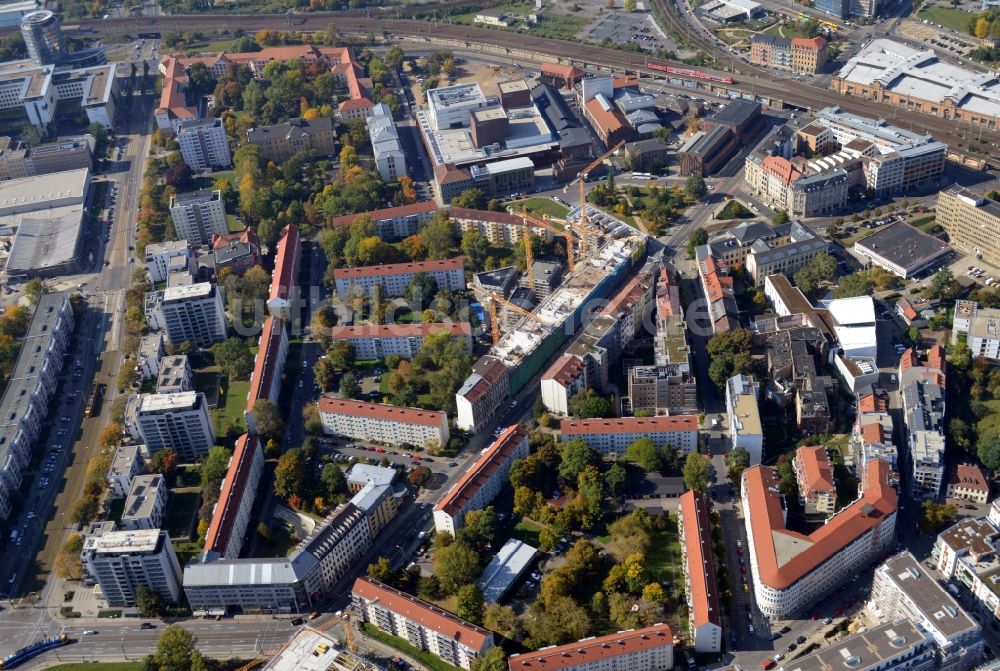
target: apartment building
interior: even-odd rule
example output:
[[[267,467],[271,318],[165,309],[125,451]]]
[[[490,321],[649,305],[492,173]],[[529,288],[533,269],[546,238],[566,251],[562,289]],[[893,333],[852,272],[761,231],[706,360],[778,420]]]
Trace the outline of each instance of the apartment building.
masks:
[[[307,593],[315,600],[328,592],[348,571],[371,546],[372,536],[366,513],[351,502],[338,507],[324,519],[311,535],[300,543],[291,555],[293,565],[300,563],[307,557],[311,568],[299,572]]]
[[[797,657],[790,663],[786,663],[785,668],[793,667],[795,671],[829,671],[844,665],[854,671],[931,671],[936,669],[935,649],[931,637],[912,621],[905,619],[897,619],[884,622],[839,639],[808,654]]]
[[[218,499],[213,509],[204,547],[204,553],[214,553],[226,559],[237,559],[243,547],[243,542],[260,479],[264,469],[264,457],[258,436],[251,434],[244,434],[237,440]]]
[[[449,533],[454,536],[463,525],[465,516],[468,511],[482,509],[489,505],[507,482],[510,468],[514,460],[526,458],[529,454],[528,433],[518,425],[511,425],[486,449],[475,463],[435,506],[433,515],[436,531]]]
[[[470,670],[473,661],[494,645],[492,633],[435,606],[366,577],[360,577],[354,583],[351,594],[354,610],[364,622],[368,622],[389,634],[402,638],[419,650],[424,650],[455,666]]]
[[[232,158],[224,126],[221,118],[209,118],[207,119],[194,119],[180,123],[177,130],[177,138],[184,161],[193,171],[224,169],[231,167],[232,163]]]
[[[907,550],[890,558],[875,571],[868,608],[887,619],[907,618],[930,635],[936,648],[936,669],[943,671],[964,671],[977,665],[983,659],[984,643],[981,627],[935,579],[925,571],[923,565]]]
[[[397,445],[404,442],[423,447],[447,445],[450,435],[447,418],[444,412],[430,411],[387,405],[367,403],[324,396],[318,402],[324,433],[356,439]]]
[[[336,136],[333,119],[319,117],[311,120],[296,118],[274,125],[247,129],[247,143],[258,147],[260,157],[265,160],[280,163],[286,161],[299,152],[308,151],[317,156],[332,156],[336,150]]]
[[[716,582],[716,572],[711,539],[710,500],[705,494],[688,490],[679,498],[678,523],[688,609],[688,639],[697,653],[719,653],[722,646],[722,616]]]
[[[852,179],[850,172],[838,163],[839,159],[831,159],[826,162],[807,163],[755,151],[745,159],[745,183],[752,194],[776,208],[784,210],[794,217],[808,217],[836,213],[846,206]],[[860,163],[860,154],[853,150],[845,150],[844,154],[856,164]]]
[[[826,41],[823,37],[807,38],[785,38],[763,34],[755,34],[752,39],[750,58],[753,63],[795,72],[813,74],[819,71],[826,62]]]
[[[290,224],[282,228],[278,242],[267,304],[270,316],[290,321],[294,316],[292,312],[294,302],[298,297],[298,285],[302,251],[302,246],[298,228]]]
[[[664,365],[650,366],[635,366],[628,369],[628,399],[630,408],[633,413],[642,410],[658,415],[662,414],[671,415],[697,413],[697,381],[691,376],[690,367],[685,363],[669,363]]]
[[[727,380],[726,389],[726,405],[729,427],[729,434],[732,448],[742,447],[750,453],[750,465],[762,463],[763,435],[758,403],[760,392],[760,385],[749,376],[740,374]]]
[[[221,191],[207,189],[193,192],[174,195],[170,202],[170,213],[177,236],[188,243],[195,246],[209,244],[215,236],[222,236],[228,234],[228,225]]]
[[[730,266],[712,255],[709,245],[701,245],[696,250],[696,258],[703,292],[706,298],[708,316],[713,334],[729,332],[738,326],[739,311],[733,287],[733,278],[730,274]]]
[[[391,485],[399,473],[393,468],[377,466],[368,464],[362,462],[358,462],[353,465],[346,475],[348,491],[354,494],[358,492],[370,483],[378,485]]]
[[[599,315],[613,318],[618,341],[616,349],[620,352],[628,350],[636,339],[646,334],[653,335],[653,325],[649,319],[654,311],[657,270],[657,261],[651,260],[612,297],[601,311]]]
[[[698,417],[693,415],[676,415],[644,418],[630,417],[607,419],[562,419],[560,426],[561,441],[565,443],[574,440],[582,440],[603,455],[623,455],[630,444],[641,438],[650,438],[660,449],[669,446],[683,455],[698,451]]]
[[[797,449],[792,464],[798,485],[799,499],[807,515],[831,515],[836,511],[837,491],[833,470],[826,447],[822,446],[804,446]]]
[[[361,214],[353,214],[334,217],[331,221],[331,225],[335,227],[346,227],[363,217],[371,220],[375,228],[375,235],[385,240],[401,240],[418,233],[423,226],[430,221],[433,216],[438,210],[438,205],[433,201],[420,201],[415,203],[371,211]]]
[[[490,355],[486,355],[473,362],[472,372],[456,394],[456,427],[465,431],[479,431],[482,423],[493,417],[495,413],[510,396],[510,368],[500,359]]]
[[[146,246],[146,266],[152,283],[166,282],[171,270],[179,264],[186,268],[194,270],[194,256],[187,240],[179,240],[160,243],[152,243]]]
[[[225,340],[227,336],[227,325],[221,288],[208,282],[171,287],[164,290],[147,293],[145,309],[147,321],[151,328],[163,332],[169,344],[178,345],[186,341],[202,348],[206,348],[217,342]]]
[[[511,655],[508,659],[509,671],[535,671],[540,668],[549,671],[604,671],[608,669],[619,671],[667,671],[674,668],[673,643],[674,635],[667,624],[657,624],[653,626],[619,632],[599,637],[591,637],[565,645],[545,647],[535,652]]]
[[[500,212],[463,208],[453,206],[449,207],[449,216],[455,224],[456,231],[459,236],[470,230],[477,231],[487,237],[491,244],[513,246],[523,241],[525,221],[521,216],[507,212]],[[550,240],[552,235],[547,229],[529,224],[530,231],[544,240]]]
[[[963,463],[956,465],[952,468],[947,482],[946,497],[950,499],[962,499],[984,504],[988,502],[990,491],[990,482],[984,470],[976,464]]]
[[[137,361],[136,367],[144,380],[157,377],[159,372],[159,363],[161,359],[165,354],[164,339],[161,333],[151,333],[141,337],[139,349],[136,357]]]
[[[366,123],[372,147],[376,167],[384,182],[388,183],[398,181],[400,177],[408,176],[406,156],[389,106],[384,103],[378,103],[372,108],[371,113],[366,119]]]
[[[132,486],[132,479],[145,472],[145,464],[139,445],[117,447],[108,475],[109,488],[113,496],[121,498],[128,496]]]
[[[548,412],[564,416],[569,416],[569,401],[578,391],[591,386],[587,382],[587,367],[582,359],[571,354],[564,354],[555,360],[551,366],[543,373],[540,382],[541,397],[545,407]]]
[[[975,301],[960,300],[955,303],[953,330],[953,337],[965,336],[967,345],[971,351],[973,357],[982,357],[994,361],[1000,360],[1000,309],[979,307]]]
[[[376,285],[381,286],[382,298],[392,298],[404,295],[407,286],[416,273],[424,273],[436,280],[439,291],[456,291],[464,289],[466,285],[465,279],[464,258],[460,256],[449,259],[337,269],[333,272],[337,293],[342,301],[370,294]]]
[[[159,394],[184,392],[193,390],[193,372],[190,366],[188,355],[173,355],[161,359],[160,371],[157,380],[155,391]]]
[[[996,267],[1000,267],[1000,249],[996,244],[996,240],[1000,239],[1000,203],[956,184],[939,192],[936,211],[936,220],[946,231],[951,245],[973,255]]]
[[[281,375],[288,355],[289,343],[284,321],[270,316],[265,319],[254,360],[254,369],[251,375],[244,418],[249,432],[255,434],[257,430],[253,415],[254,407],[258,400],[264,399],[277,403],[281,386]]]
[[[248,227],[243,232],[217,236],[213,237],[211,243],[211,261],[214,265],[214,269],[217,275],[224,269],[228,269],[240,277],[251,268],[261,264],[261,251],[257,235],[252,227]]]
[[[6,519],[10,514],[13,501],[21,487],[23,470],[28,466],[35,444],[49,411],[49,403],[58,386],[58,377],[74,326],[74,316],[67,292],[44,294],[37,303],[25,336],[22,340],[18,357],[0,400],[0,519]]]
[[[859,402],[859,411],[851,433],[850,444],[856,467],[861,471],[868,462],[876,459],[886,461],[894,471],[898,469],[898,451],[893,439],[893,421],[886,405],[886,410],[860,410],[863,403]]]
[[[762,286],[767,276],[777,274],[792,275],[809,264],[816,256],[827,253],[828,242],[805,225],[797,221],[775,229],[781,233],[777,239],[767,241],[758,239],[752,243],[746,261],[746,269],[757,286]]]
[[[921,362],[912,348],[908,349],[901,357],[898,376],[906,444],[909,451],[912,471],[912,493],[915,498],[936,498],[940,492],[945,476],[945,398],[944,351],[939,345],[928,349],[926,362]]]
[[[973,608],[989,620],[1000,617],[1000,594],[997,590],[997,584],[1000,579],[1000,559],[996,549],[1000,541],[1000,531],[997,527],[998,515],[998,506],[994,503],[988,518],[966,518],[938,534],[931,552],[930,562],[952,586],[948,588],[956,597],[962,594],[972,597]]]
[[[131,531],[159,529],[163,527],[167,498],[167,487],[162,475],[158,474],[137,475],[133,478],[120,521],[122,529]]]
[[[40,65],[32,60],[27,59],[3,62],[3,77],[0,83],[0,108],[9,114],[27,117],[27,121],[41,131],[54,121],[57,107],[75,106],[87,116],[88,123],[99,123],[107,130],[113,130],[117,120],[117,102],[120,94],[117,64],[112,63],[83,67]]]
[[[452,341],[459,341],[463,343],[467,352],[472,353],[472,328],[468,322],[443,322],[441,323],[403,323],[381,324],[362,324],[350,326],[337,326],[330,329],[330,336],[335,340],[345,340],[353,345],[357,359],[382,359],[390,355],[396,355],[408,360],[413,358],[419,352],[427,336],[437,334],[448,333]]]
[[[136,605],[136,592],[139,587],[146,587],[157,593],[168,604],[175,605],[180,602],[181,590],[181,570],[172,544],[166,531],[155,529],[134,531],[118,531],[86,536],[82,553],[82,560],[88,574],[94,578],[100,586],[104,599],[111,608],[132,607]]]
[[[748,542],[747,551],[757,605],[763,615],[772,620],[785,619],[808,608],[890,549],[895,543],[897,493],[890,481],[890,468],[884,461],[872,461],[863,472],[859,498],[826,520],[824,525],[807,535],[787,530],[785,523],[785,503],[777,488],[777,476],[774,468],[758,465],[745,470],[741,479],[743,516]],[[791,554],[783,549],[785,543],[795,543],[797,551]]]
[[[182,460],[193,462],[205,456],[214,443],[215,436],[204,393],[194,391],[170,394],[141,394],[130,397],[126,412],[126,427],[132,436],[146,445],[151,455],[167,447],[175,450]]]

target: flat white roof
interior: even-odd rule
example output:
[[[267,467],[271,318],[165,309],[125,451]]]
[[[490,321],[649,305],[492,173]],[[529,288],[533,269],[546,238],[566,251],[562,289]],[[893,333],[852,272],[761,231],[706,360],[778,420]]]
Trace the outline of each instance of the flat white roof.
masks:
[[[853,325],[873,323],[876,319],[873,300],[871,296],[859,296],[855,297],[831,300],[826,306],[838,325]]]
[[[188,409],[194,406],[197,402],[198,392],[192,391],[163,394],[142,394],[139,399],[138,410],[141,412],[154,412],[168,410],[181,410]]]
[[[163,301],[181,300],[204,297],[210,295],[214,287],[213,283],[206,282],[166,288],[163,293]]]

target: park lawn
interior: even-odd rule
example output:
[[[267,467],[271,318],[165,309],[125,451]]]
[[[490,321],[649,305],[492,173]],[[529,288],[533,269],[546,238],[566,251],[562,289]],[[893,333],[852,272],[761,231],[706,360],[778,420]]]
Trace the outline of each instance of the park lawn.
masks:
[[[580,17],[561,15],[542,14],[539,18],[538,23],[530,27],[527,32],[541,37],[570,40],[575,38],[577,34],[587,24],[588,20]]]
[[[366,635],[383,643],[420,662],[432,671],[459,671],[458,667],[450,665],[431,653],[417,649],[404,639],[393,636],[382,631],[370,623],[360,623]]]
[[[187,191],[193,191],[212,188],[217,180],[224,179],[228,179],[232,185],[237,186],[235,182],[235,171],[231,170],[213,172],[203,175],[197,175],[192,179],[191,186]]]
[[[48,667],[49,671],[139,671],[142,666],[140,662],[115,662],[95,663],[87,662],[85,663],[69,663]]]
[[[925,6],[918,11],[916,15],[918,19],[925,19],[933,23],[938,24],[947,28],[951,28],[963,34],[967,31],[969,17],[974,15],[964,10],[938,6]]]
[[[238,233],[246,230],[246,226],[238,219],[235,214],[227,214],[226,216],[228,232],[233,233]]]
[[[568,213],[569,209],[549,198],[536,197],[513,201],[509,204],[517,213],[523,206],[530,212],[541,215],[548,215],[555,218],[564,219]]]
[[[680,569],[681,559],[680,543],[678,534],[674,531],[659,531],[654,534],[654,539],[646,558],[646,566],[649,573],[658,582],[670,582],[675,588],[683,583],[683,576]]]
[[[168,532],[172,538],[188,538],[192,527],[192,520],[197,513],[200,501],[200,495],[198,489],[191,488],[183,491],[173,491],[168,510],[167,520]]]
[[[204,550],[203,545],[195,541],[172,541],[172,545],[175,553],[181,566],[183,566],[199,555]]]
[[[244,412],[246,408],[247,396],[249,392],[250,381],[228,381],[228,386],[223,396],[220,397],[218,406],[211,411],[214,421],[216,435],[225,435],[231,425],[245,427]]]
[[[533,522],[522,519],[514,528],[510,537],[520,540],[528,545],[536,548],[540,546],[539,536],[542,526]]]

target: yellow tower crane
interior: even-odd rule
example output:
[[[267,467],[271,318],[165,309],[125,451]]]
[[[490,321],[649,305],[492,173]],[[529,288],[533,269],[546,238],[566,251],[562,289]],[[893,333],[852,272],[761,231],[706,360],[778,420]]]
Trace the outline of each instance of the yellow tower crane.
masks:
[[[521,216],[525,223],[524,229],[527,233],[530,227],[537,227],[548,231],[556,236],[563,237],[566,243],[567,255],[567,263],[568,269],[571,273],[575,268],[574,252],[574,240],[568,222],[564,222],[566,229],[560,229],[548,223],[548,217],[540,218],[529,213],[523,209]]]
[[[491,328],[494,345],[500,340],[500,331],[496,305],[498,303],[515,312],[539,322],[545,322],[542,318],[536,314],[510,302],[494,292],[490,291],[485,291],[486,295],[491,299],[489,307],[490,311]]]
[[[624,145],[626,141],[621,141],[613,147],[593,161],[582,170],[578,174],[575,181],[578,183],[578,197],[580,212],[580,219],[581,229],[580,234],[581,250],[585,256],[587,252],[587,230],[589,226],[586,213],[586,191],[585,184],[590,172],[602,164],[613,155],[617,155],[617,153]]]

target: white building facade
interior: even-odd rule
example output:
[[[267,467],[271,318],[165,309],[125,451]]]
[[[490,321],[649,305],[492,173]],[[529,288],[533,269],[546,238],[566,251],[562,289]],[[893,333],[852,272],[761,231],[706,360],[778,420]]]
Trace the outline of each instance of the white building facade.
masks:
[[[194,246],[210,244],[214,235],[226,235],[229,231],[223,199],[220,190],[202,190],[194,192],[175,195],[171,198],[170,207],[171,216],[177,236]]]
[[[184,161],[194,171],[229,168],[232,164],[232,158],[224,126],[220,118],[210,118],[182,122],[178,127],[177,138]]]
[[[404,442],[424,447],[445,446],[450,438],[447,416],[444,412],[432,411],[361,402],[324,396],[318,404],[324,433],[368,441],[397,445]]]

